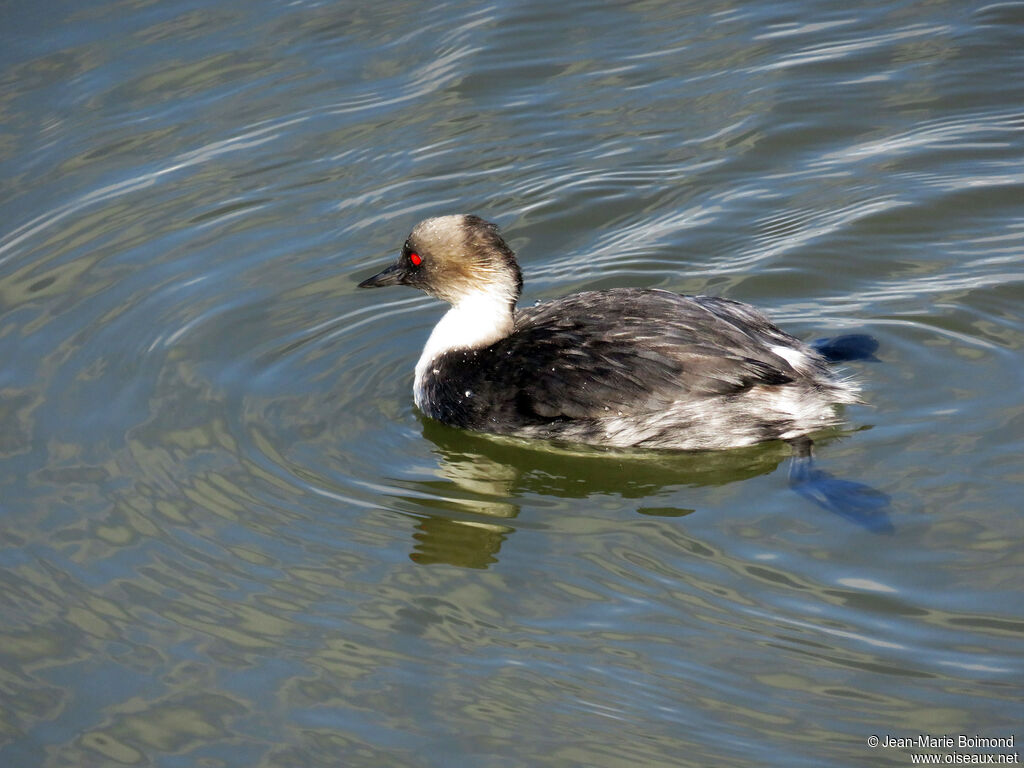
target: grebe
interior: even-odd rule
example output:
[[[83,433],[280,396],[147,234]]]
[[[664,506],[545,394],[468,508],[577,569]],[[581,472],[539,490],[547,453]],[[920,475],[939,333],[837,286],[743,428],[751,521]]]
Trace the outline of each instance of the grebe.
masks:
[[[829,370],[827,356],[776,327],[755,307],[728,299],[705,296],[686,296],[659,289],[617,288],[583,292],[524,308],[516,308],[523,280],[514,255],[495,225],[473,215],[448,215],[421,221],[411,232],[396,263],[360,283],[359,288],[410,285],[452,305],[433,330],[415,369],[414,400],[423,414],[452,426],[487,433],[609,446],[688,450],[732,448],[775,439],[790,441],[801,453],[810,449],[807,434],[838,423],[835,405],[859,402],[857,386]]]

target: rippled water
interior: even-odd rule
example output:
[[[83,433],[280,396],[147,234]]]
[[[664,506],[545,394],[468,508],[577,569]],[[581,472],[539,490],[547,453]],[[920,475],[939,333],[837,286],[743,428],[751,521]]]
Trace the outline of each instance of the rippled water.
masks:
[[[1017,2],[473,3],[65,2],[45,6],[15,0],[0,9],[0,672],[0,763],[4,766],[502,766],[909,765],[912,749],[868,747],[868,736],[979,735],[1024,740],[1024,601],[1021,596],[1024,385],[1024,4]],[[355,284],[388,261],[419,217],[471,210],[501,223],[526,269],[526,301],[612,285],[654,286],[753,301],[805,339],[852,330],[876,336],[880,362],[853,364],[869,405],[848,409],[848,428],[818,442],[820,466],[889,494],[892,535],[878,535],[817,507],[788,488],[786,445],[703,455],[574,452],[472,436],[422,420],[411,403],[411,369],[441,307],[413,292],[356,292]]]

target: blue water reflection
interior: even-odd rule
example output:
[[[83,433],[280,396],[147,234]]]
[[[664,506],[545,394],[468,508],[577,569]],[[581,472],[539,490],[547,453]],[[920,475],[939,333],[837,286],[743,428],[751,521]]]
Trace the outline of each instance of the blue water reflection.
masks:
[[[115,2],[96,0],[47,6],[9,3],[0,12],[0,578],[0,761],[4,766],[717,765],[908,765],[911,751],[868,747],[869,735],[962,734],[1018,738],[1024,628],[1019,585],[1023,232],[1019,214],[1024,184],[1024,16],[1019,3],[591,3]],[[826,511],[789,487],[790,449],[781,444],[711,455],[616,454],[493,441],[423,421],[411,403],[412,365],[441,308],[423,296],[368,297],[354,286],[392,255],[417,219],[466,210],[500,222],[527,273],[526,301],[623,284],[726,296],[760,305],[801,338],[870,333],[878,362],[845,366],[864,386],[866,405],[848,408],[845,428],[816,440],[815,469],[888,496],[889,536]]]

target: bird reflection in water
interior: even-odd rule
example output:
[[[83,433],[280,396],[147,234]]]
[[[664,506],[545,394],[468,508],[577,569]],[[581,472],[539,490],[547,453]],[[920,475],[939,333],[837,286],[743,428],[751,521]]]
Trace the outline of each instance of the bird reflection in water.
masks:
[[[736,450],[689,453],[649,451],[605,451],[593,448],[567,447],[489,436],[452,428],[420,416],[424,436],[437,447],[439,479],[416,482],[416,489],[424,493],[417,501],[420,509],[434,507],[436,512],[418,515],[411,560],[420,564],[447,564],[483,570],[497,561],[502,545],[517,528],[509,523],[520,513],[516,499],[528,493],[557,499],[585,499],[594,495],[609,494],[625,498],[650,499],[675,486],[718,486],[771,473],[791,457],[791,448],[783,443],[766,443]],[[797,487],[793,476],[791,480],[799,494],[873,532],[892,530],[885,509],[846,510],[842,503],[824,495],[825,502]],[[688,515],[695,510],[674,507],[638,505],[638,513],[666,517]],[[870,488],[834,478],[815,467],[813,480],[826,477],[844,487]]]

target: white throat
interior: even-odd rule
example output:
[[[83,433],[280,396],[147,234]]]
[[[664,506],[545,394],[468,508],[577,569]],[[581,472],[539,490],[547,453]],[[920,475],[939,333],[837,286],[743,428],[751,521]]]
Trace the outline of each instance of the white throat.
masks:
[[[423,409],[425,379],[437,357],[452,350],[480,348],[491,344],[512,333],[514,323],[511,300],[507,291],[495,287],[476,291],[466,294],[448,310],[434,328],[424,348],[415,370],[414,397],[417,406]]]

